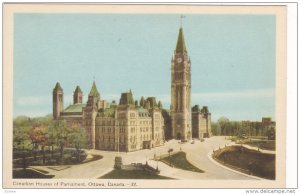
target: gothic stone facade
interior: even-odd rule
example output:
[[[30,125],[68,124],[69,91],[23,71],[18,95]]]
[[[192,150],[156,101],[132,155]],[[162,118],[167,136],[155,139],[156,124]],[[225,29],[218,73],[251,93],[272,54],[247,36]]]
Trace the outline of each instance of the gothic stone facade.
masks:
[[[82,103],[82,90],[77,86],[73,95],[74,104],[63,110],[63,90],[58,82],[53,91],[53,118],[66,120],[69,125],[83,127],[87,132],[90,143],[92,148],[107,150],[131,151],[158,146],[163,144],[165,137],[188,141],[194,138],[210,137],[211,133],[211,113],[209,113],[207,107],[192,113],[191,104],[191,61],[186,48],[182,26],[179,31],[176,47],[171,62],[171,105],[170,110],[163,110],[160,102],[156,104],[155,97],[151,97],[146,99],[142,98],[139,104],[133,101],[132,92],[122,93],[119,104],[113,103],[108,104],[105,100],[101,100],[100,95],[94,82],[86,104]]]
[[[195,138],[199,138],[199,139],[203,138],[207,138],[211,136],[212,135],[211,128],[211,114],[209,111],[207,106],[204,106],[201,110],[198,105],[195,105],[192,109],[192,136]]]
[[[191,125],[191,62],[186,49],[182,28],[180,28],[176,47],[171,63],[171,108],[172,130],[172,134],[173,138],[181,139],[183,141],[187,141],[192,138]]]
[[[122,93],[119,104],[114,102],[108,103],[104,100],[102,100],[94,82],[86,104],[82,104],[82,92],[78,86],[77,87],[74,92],[73,104],[64,109],[63,108],[63,90],[58,82],[53,91],[53,118],[61,120],[65,120],[70,128],[75,126],[84,128],[86,130],[89,142],[89,147],[95,149],[118,151],[132,151],[164,145],[164,121],[161,108],[156,103],[156,99],[153,97],[147,98],[141,106],[134,102],[132,92]]]

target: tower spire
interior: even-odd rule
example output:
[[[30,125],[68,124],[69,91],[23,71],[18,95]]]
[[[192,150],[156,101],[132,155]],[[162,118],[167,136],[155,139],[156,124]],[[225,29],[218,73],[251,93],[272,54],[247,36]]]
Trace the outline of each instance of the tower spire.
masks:
[[[187,53],[186,46],[185,47],[185,42],[184,38],[183,31],[182,27],[180,27],[177,41],[176,48],[175,52],[178,53]]]
[[[99,97],[100,95],[98,91],[94,80],[93,83],[93,84],[89,94],[89,96],[95,96]]]

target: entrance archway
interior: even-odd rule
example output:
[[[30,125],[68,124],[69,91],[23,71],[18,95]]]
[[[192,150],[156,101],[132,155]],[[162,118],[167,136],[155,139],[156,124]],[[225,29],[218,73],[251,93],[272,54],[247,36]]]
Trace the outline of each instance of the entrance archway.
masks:
[[[177,140],[181,140],[181,133],[177,133]]]

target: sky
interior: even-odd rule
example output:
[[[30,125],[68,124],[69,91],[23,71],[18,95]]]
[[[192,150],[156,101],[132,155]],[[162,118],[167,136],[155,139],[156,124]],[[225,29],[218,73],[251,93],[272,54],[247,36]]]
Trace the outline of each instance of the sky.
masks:
[[[131,89],[135,100],[139,100],[141,96],[153,96],[162,101],[163,107],[169,109],[171,97],[171,59],[175,48],[180,25],[180,15],[172,14],[62,14],[16,13],[14,17],[14,54],[13,111],[14,117],[21,115],[32,116],[43,116],[52,113],[52,92],[56,82],[60,82],[64,92],[64,108],[72,103],[72,94],[78,84],[82,89],[85,103],[94,79],[102,99],[110,102],[114,100],[119,101],[121,93]],[[192,63],[192,105],[208,106],[214,121],[224,116],[232,120],[259,120],[263,117],[275,117],[275,15],[218,15],[186,14],[182,24],[186,46]]]

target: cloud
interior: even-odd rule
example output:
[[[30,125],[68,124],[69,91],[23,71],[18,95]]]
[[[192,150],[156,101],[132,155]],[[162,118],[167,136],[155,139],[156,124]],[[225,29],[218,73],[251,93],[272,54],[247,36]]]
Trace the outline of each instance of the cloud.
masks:
[[[264,88],[266,89],[245,90],[226,92],[193,93],[192,94],[192,105],[197,104],[204,104],[209,106],[210,110],[213,114],[214,118],[224,115],[234,119],[240,119],[244,118],[251,119],[258,119],[265,115],[272,116],[274,113],[275,93],[275,89],[269,88]],[[44,115],[52,112],[52,95],[47,96],[25,96],[16,98],[14,106],[14,114],[17,115],[23,114],[28,115]],[[171,99],[171,94],[134,94],[134,99],[139,101],[142,95],[143,97],[155,96],[157,100],[160,100],[165,108],[169,107]],[[118,103],[120,98],[120,94],[103,94],[100,98],[110,102],[114,100]],[[73,99],[72,95],[64,95],[64,108],[73,103]],[[87,102],[87,96],[84,96],[83,103]]]
[[[16,104],[20,106],[40,106],[44,104],[48,104],[51,103],[51,96],[27,96],[23,97],[20,97],[16,99]]]
[[[275,89],[271,88],[263,88],[265,89],[245,90],[226,92],[218,92],[198,93],[192,93],[191,97],[193,102],[194,101],[200,100],[211,101],[221,101],[234,100],[238,99],[243,100],[260,99],[265,98],[275,98]],[[155,95],[151,94],[153,95],[143,95],[145,97],[150,96],[155,96],[157,100],[163,101],[161,102],[164,103],[170,104],[171,100],[171,95],[169,94],[159,94]],[[139,99],[142,95],[137,95],[138,99]]]
[[[192,99],[198,99],[215,100],[240,99],[249,99],[266,98],[270,98],[275,97],[275,89],[271,88],[264,88],[266,89],[247,90],[236,91],[226,92],[222,92],[202,93],[192,93]]]
[[[50,95],[48,96],[27,96],[17,97],[15,102],[17,106],[26,107],[40,107],[40,106],[52,104],[52,94],[50,97]],[[65,97],[64,95],[64,103],[68,103],[72,101],[73,99],[74,98],[70,95],[66,95]]]
[[[236,99],[247,99],[270,98],[275,98],[275,89],[269,88],[265,88],[267,89],[247,90],[236,91],[226,92],[222,92],[200,93],[192,93],[192,101],[201,99],[207,101],[218,100],[223,100],[225,101],[229,99],[233,100]],[[25,96],[16,98],[16,104],[19,106],[40,106],[46,104],[52,104],[52,96]],[[170,103],[171,99],[170,94],[161,94],[153,95],[155,94],[147,95],[147,94],[142,96],[146,97],[151,96],[155,96],[158,101],[159,99],[163,103]],[[120,94],[103,94],[101,98],[109,101],[114,100],[118,101],[120,97]],[[72,95],[64,95],[64,103],[67,104],[72,103],[73,100]],[[139,100],[142,95],[134,95],[135,100]],[[83,102],[87,100],[87,96],[84,96]]]

